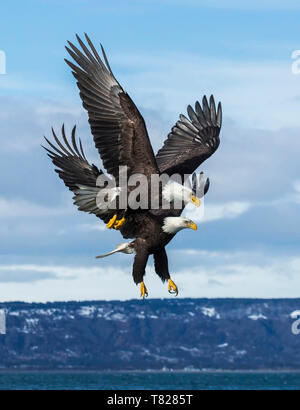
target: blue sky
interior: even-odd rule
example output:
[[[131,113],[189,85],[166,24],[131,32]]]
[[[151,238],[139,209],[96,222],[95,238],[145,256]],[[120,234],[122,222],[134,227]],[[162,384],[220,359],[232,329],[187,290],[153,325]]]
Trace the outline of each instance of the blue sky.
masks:
[[[199,231],[181,231],[167,248],[173,280],[180,286],[180,297],[298,297],[300,285],[299,228],[300,181],[299,168],[300,133],[300,76],[292,73],[292,51],[300,49],[299,3],[295,1],[216,1],[171,0],[159,1],[26,0],[6,2],[1,9],[0,48],[6,55],[6,75],[0,75],[0,127],[1,131],[0,170],[0,300],[24,300],[33,301],[87,299],[127,299],[139,296],[131,278],[132,256],[122,255],[99,261],[93,256],[110,250],[122,240],[117,232],[107,231],[94,216],[81,213],[72,205],[72,195],[57,177],[40,146],[43,135],[50,136],[51,125],[58,130],[64,121],[68,130],[76,123],[89,159],[100,165],[72,74],[64,62],[66,40],[76,41],[75,34],[87,32],[95,43],[104,45],[115,75],[134,100],[145,117],[153,146],[157,150],[182,111],[206,94],[214,93],[216,100],[222,100],[224,117],[220,149],[200,167],[211,180],[211,189],[206,198],[204,220],[191,208],[185,212],[199,223]],[[155,275],[151,260],[145,280],[151,297],[169,297],[166,288]]]

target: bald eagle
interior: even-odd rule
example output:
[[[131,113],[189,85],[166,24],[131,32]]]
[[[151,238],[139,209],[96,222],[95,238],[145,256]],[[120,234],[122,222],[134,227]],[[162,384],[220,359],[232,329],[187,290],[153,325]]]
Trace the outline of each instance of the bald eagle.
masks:
[[[128,179],[131,175],[142,174],[151,187],[151,176],[165,174],[171,176],[175,174],[181,175],[183,183],[187,175],[191,175],[201,164],[215,152],[219,145],[219,137],[222,120],[222,111],[220,102],[217,109],[212,95],[209,101],[204,97],[201,105],[197,100],[194,110],[189,104],[187,108],[188,118],[182,114],[168,135],[163,146],[155,157],[149,138],[144,120],[131,98],[124,90],[114,76],[102,46],[103,61],[89,38],[85,33],[88,46],[77,36],[82,51],[70,42],[66,49],[76,64],[66,59],[66,63],[71,67],[73,75],[76,79],[83,105],[87,111],[94,142],[102,160],[103,165],[109,175],[119,182],[120,178],[120,167],[126,167]],[[61,141],[52,129],[55,144],[46,139],[50,147],[44,147],[65,184],[74,194],[74,202],[80,210],[94,214],[106,223],[107,227],[119,230],[123,237],[133,241],[120,244],[111,252],[97,256],[101,258],[118,252],[135,253],[133,268],[133,281],[140,286],[140,292],[142,299],[148,295],[144,280],[145,270],[149,255],[153,254],[155,270],[163,282],[168,281],[168,289],[170,293],[178,294],[178,288],[170,277],[165,247],[180,230],[187,228],[197,230],[197,225],[189,219],[181,216],[182,211],[188,201],[198,206],[202,195],[206,193],[209,187],[209,180],[204,181],[202,172],[198,180],[195,174],[190,189],[182,184],[173,182],[159,190],[160,200],[163,195],[170,203],[170,208],[152,209],[150,202],[146,209],[123,207],[117,201],[115,207],[99,207],[96,196],[106,188],[97,186],[97,179],[103,175],[103,171],[87,161],[82,146],[81,140],[76,140],[76,126],[72,130],[71,141],[67,140],[63,125]],[[111,201],[119,196],[121,189],[117,187],[107,189]],[[173,201],[179,197],[182,201],[182,206],[178,207],[172,206]],[[126,195],[131,194],[128,186]],[[197,197],[196,192],[203,194]]]

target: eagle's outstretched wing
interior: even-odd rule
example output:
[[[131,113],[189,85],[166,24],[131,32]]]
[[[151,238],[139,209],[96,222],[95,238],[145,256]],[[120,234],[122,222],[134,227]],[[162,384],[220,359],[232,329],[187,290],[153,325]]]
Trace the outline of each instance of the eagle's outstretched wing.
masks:
[[[149,176],[154,173],[158,173],[158,169],[143,117],[129,96],[123,89],[113,75],[104,51],[101,45],[105,65],[98,54],[89,37],[85,34],[90,50],[77,35],[77,39],[83,52],[68,41],[70,48],[66,47],[68,52],[78,65],[78,67],[66,59],[67,64],[72,68],[74,77],[76,78],[84,108],[88,111],[89,121],[95,143],[107,172],[112,175],[118,180],[119,166],[128,166],[128,174],[140,173]]]
[[[68,188],[75,194],[73,199],[79,210],[94,214],[107,223],[114,213],[114,210],[102,212],[97,205],[97,198],[100,188],[96,185],[98,177],[104,173],[94,165],[88,162],[82,148],[81,140],[79,138],[79,148],[76,139],[76,127],[73,128],[70,143],[66,136],[64,126],[62,128],[62,141],[60,141],[52,128],[53,135],[56,146],[46,138],[45,138],[50,148],[44,147],[53,163],[57,167],[55,170]]]
[[[203,108],[197,100],[194,111],[190,104],[187,109],[189,119],[180,114],[180,119],[172,129],[162,147],[158,152],[156,156],[156,160],[161,173],[166,173],[170,175],[178,173],[182,176],[186,174],[190,175],[202,163],[215,152],[220,143],[219,136],[222,120],[222,111],[221,104],[218,105],[218,110],[216,110],[215,102],[213,96],[211,96],[209,105],[206,97],[203,98]]]

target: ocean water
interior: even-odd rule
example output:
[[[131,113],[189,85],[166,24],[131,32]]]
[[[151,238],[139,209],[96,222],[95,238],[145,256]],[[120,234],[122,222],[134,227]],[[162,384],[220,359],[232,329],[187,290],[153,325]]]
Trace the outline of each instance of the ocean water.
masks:
[[[300,389],[300,373],[292,372],[263,373],[245,372],[194,372],[190,373],[184,372],[96,372],[67,372],[0,372],[0,390],[105,390],[128,390],[132,389],[143,390],[178,390],[182,389],[187,390],[258,390],[264,389],[269,390],[296,390]]]

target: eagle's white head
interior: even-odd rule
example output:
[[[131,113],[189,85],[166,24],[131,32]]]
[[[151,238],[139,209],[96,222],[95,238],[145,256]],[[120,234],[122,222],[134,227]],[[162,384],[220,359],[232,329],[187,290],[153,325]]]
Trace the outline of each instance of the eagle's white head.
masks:
[[[191,189],[187,187],[176,182],[172,181],[165,185],[162,192],[163,197],[166,201],[170,202],[177,201],[182,202],[182,201],[186,204],[190,202],[194,204],[195,206],[199,207],[200,205],[200,199],[197,197],[195,195]]]
[[[183,229],[188,228],[195,230],[197,230],[197,225],[191,220],[187,218],[183,217],[166,217],[163,222],[163,224],[162,228],[165,233],[174,234]]]

